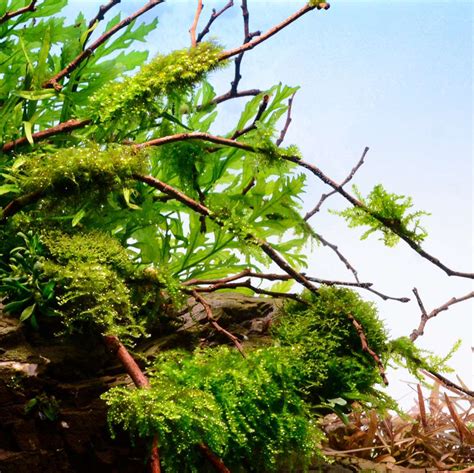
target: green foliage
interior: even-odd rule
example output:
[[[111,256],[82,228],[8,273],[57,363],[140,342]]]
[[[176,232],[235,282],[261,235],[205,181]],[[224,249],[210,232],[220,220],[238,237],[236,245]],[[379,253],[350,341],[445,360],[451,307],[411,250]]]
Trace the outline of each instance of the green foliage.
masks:
[[[103,395],[109,406],[109,422],[114,428],[120,426],[135,436],[147,438],[157,434],[164,467],[174,471],[201,471],[202,459],[196,445],[203,442],[222,458],[233,472],[243,467],[245,471],[254,472],[276,471],[278,463],[289,471],[304,468],[315,453],[321,434],[295,388],[295,380],[299,375],[292,362],[294,354],[293,349],[269,348],[252,351],[245,360],[236,351],[225,348],[200,351],[193,355],[182,352],[169,352],[158,357],[150,371],[151,390],[131,390],[124,388],[116,388]]]
[[[60,407],[58,402],[54,396],[49,396],[45,393],[42,393],[35,397],[34,397],[27,402],[24,409],[26,415],[36,415],[42,420],[48,420],[52,422],[56,421],[58,419],[60,411]]]
[[[447,372],[452,372],[452,369],[446,364],[460,346],[461,340],[457,341],[453,347],[446,356],[442,357],[433,354],[432,352],[418,348],[409,337],[400,337],[390,341],[388,348],[390,355],[390,359],[397,365],[406,369],[421,382],[425,383],[424,378],[420,371],[423,370],[440,373]]]
[[[366,199],[361,195],[356,186],[353,186],[354,192],[365,207],[366,208],[351,207],[343,211],[334,213],[344,217],[348,223],[349,227],[366,226],[371,227],[362,235],[361,239],[365,239],[371,234],[377,231],[381,231],[383,235],[383,240],[386,245],[391,247],[397,244],[401,234],[416,243],[421,243],[427,236],[426,230],[420,225],[420,217],[429,213],[422,211],[416,211],[412,213],[407,213],[408,210],[414,206],[410,197],[388,193],[381,184],[375,186]]]
[[[158,56],[150,63],[142,67],[139,73],[130,78],[126,78],[121,82],[117,82],[103,88],[91,98],[89,113],[97,122],[107,122],[127,115],[129,119],[136,118],[146,114],[160,114],[163,109],[163,97],[173,95],[178,96],[188,91],[210,71],[218,67],[221,48],[211,43],[203,42],[193,48],[174,51],[166,56]]]
[[[274,336],[283,347],[294,347],[300,360],[301,383],[300,387],[308,400],[315,404],[327,399],[342,398],[348,400],[368,401],[377,405],[378,392],[372,387],[382,380],[372,357],[361,351],[361,342],[358,334],[347,315],[352,315],[364,328],[369,345],[383,360],[387,360],[387,335],[374,305],[361,299],[356,292],[344,288],[321,287],[317,295],[305,292],[303,296],[308,305],[293,301],[287,303],[281,316],[273,329]]]

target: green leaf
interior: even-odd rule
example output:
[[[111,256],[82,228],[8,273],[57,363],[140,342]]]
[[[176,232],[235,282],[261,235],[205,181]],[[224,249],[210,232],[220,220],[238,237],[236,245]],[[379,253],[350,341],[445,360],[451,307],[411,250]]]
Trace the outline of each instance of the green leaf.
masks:
[[[40,89],[42,90],[24,91],[17,91],[13,92],[14,95],[30,100],[35,100],[35,101],[48,99],[57,95],[56,91],[53,89]]]
[[[29,143],[33,146],[34,144],[34,142],[32,134],[32,123],[28,121],[24,121],[23,123],[25,135]]]
[[[22,312],[20,316],[20,322],[24,322],[26,320],[31,317],[36,307],[36,303],[33,304],[25,308]]]
[[[131,202],[130,199],[132,191],[130,188],[123,188],[123,193],[124,199],[128,207],[135,210],[140,210],[140,207],[137,205]]]
[[[74,227],[78,225],[82,219],[86,214],[86,209],[83,207],[75,214],[72,220],[72,227]]]

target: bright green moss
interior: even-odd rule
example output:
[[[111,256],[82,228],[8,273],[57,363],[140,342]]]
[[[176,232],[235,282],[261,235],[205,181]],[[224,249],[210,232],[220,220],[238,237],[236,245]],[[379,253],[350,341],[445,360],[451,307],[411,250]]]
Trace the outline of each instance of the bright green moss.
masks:
[[[91,98],[90,114],[98,122],[105,122],[125,116],[128,119],[153,112],[159,112],[163,104],[163,97],[173,95],[179,95],[191,89],[193,85],[202,80],[206,74],[220,65],[219,58],[221,48],[211,43],[203,42],[192,48],[177,50],[165,56],[159,55],[151,62],[143,67],[135,76],[126,78],[121,82],[112,84],[102,89]]]
[[[62,149],[51,155],[42,154],[25,157],[12,171],[12,175],[16,180],[21,191],[25,193],[40,191],[47,193],[69,194],[83,192],[91,189],[99,189],[105,191],[123,187],[124,183],[131,178],[133,174],[147,172],[147,159],[145,154],[129,147],[113,145],[104,150],[94,143],[82,148],[78,147]]]
[[[386,361],[387,345],[387,335],[374,305],[361,299],[356,292],[344,288],[321,287],[316,295],[308,292],[302,295],[309,305],[292,301],[286,304],[284,312],[274,327],[274,336],[284,346],[291,346],[298,350],[301,361],[302,383],[301,387],[310,401],[316,403],[321,399],[330,399],[340,397],[350,400],[363,398],[370,394],[374,394],[373,386],[381,381],[380,375],[372,357],[361,350],[361,343],[358,333],[347,316],[351,315],[363,325],[370,347]]]
[[[228,467],[233,471],[268,472],[283,468],[287,471],[301,471],[318,451],[318,443],[322,435],[297,391],[299,373],[292,362],[295,354],[292,349],[270,348],[251,351],[245,360],[237,351],[222,347],[218,349],[199,351],[194,354],[179,352],[169,352],[159,357],[149,372],[152,387],[149,391],[141,390],[113,389],[104,396],[109,406],[109,422],[113,427],[121,426],[134,436],[149,438],[158,434],[163,464],[169,471],[192,472],[203,471],[202,457],[196,447],[198,443],[204,442],[218,455],[222,457]]]

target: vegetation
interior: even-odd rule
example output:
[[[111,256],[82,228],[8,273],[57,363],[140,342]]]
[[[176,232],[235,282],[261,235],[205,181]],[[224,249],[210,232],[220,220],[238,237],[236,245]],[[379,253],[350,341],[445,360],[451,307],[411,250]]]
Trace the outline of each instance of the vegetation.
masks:
[[[397,406],[379,387],[386,381],[385,369],[391,361],[404,364],[412,371],[445,369],[444,361],[426,356],[407,338],[390,340],[374,305],[343,285],[370,290],[372,285],[355,282],[322,281],[304,274],[306,244],[324,242],[300,213],[309,170],[346,198],[354,206],[340,213],[351,226],[369,225],[368,233],[380,232],[386,245],[393,246],[400,238],[434,264],[445,266],[420,248],[427,234],[420,225],[421,212],[408,213],[412,199],[386,192],[379,184],[365,200],[355,190],[355,198],[311,164],[305,162],[295,145],[282,148],[296,88],[283,85],[238,94],[241,55],[272,35],[273,31],[252,38],[247,31],[243,47],[227,51],[212,42],[197,41],[195,24],[191,29],[192,47],[157,56],[146,64],[147,53],[129,50],[131,42],[144,40],[158,22],[139,23],[134,20],[162,2],[153,0],[122,22],[119,14],[110,20],[94,43],[88,42],[106,12],[118,2],[111,2],[89,25],[81,13],[70,26],[59,15],[67,0],[7,1],[0,6],[0,127],[3,143],[0,154],[1,253],[0,288],[6,311],[46,337],[72,337],[82,332],[100,337],[119,357],[138,389],[116,387],[103,396],[109,406],[109,420],[112,432],[122,429],[149,442],[151,454],[150,471],[158,472],[161,464],[166,471],[201,471],[211,464],[220,471],[294,471],[307,468],[322,451],[321,415],[334,410],[344,419],[355,402],[367,409],[385,410]],[[204,293],[230,289],[247,294],[261,293],[286,299],[281,315],[273,321],[272,338],[265,346],[242,349],[242,341],[219,325]],[[191,297],[205,309],[208,324],[237,346],[161,352],[144,374],[125,349],[156,331],[169,333],[178,327],[178,315]],[[238,56],[232,90],[218,98],[211,83],[211,72],[228,65],[232,56]],[[219,123],[219,104],[243,96],[248,98],[237,123]],[[296,18],[311,11],[330,8],[327,3],[311,1],[296,13]],[[50,412],[45,399],[39,397],[28,404],[29,411]],[[242,278],[277,281],[270,291]],[[301,295],[289,292],[295,281],[305,288]],[[272,263],[281,269],[281,274],[264,273]],[[212,133],[217,125],[228,130],[218,135]]]

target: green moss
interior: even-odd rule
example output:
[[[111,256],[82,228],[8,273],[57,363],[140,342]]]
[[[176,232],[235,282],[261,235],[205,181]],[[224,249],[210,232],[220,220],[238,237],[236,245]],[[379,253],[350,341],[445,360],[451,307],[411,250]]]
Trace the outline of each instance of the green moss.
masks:
[[[291,346],[298,351],[301,362],[302,382],[301,388],[311,402],[317,403],[322,399],[330,399],[340,397],[350,400],[364,398],[368,395],[375,395],[374,386],[381,381],[379,372],[372,357],[361,350],[361,342],[358,334],[348,317],[349,313],[362,324],[370,347],[386,362],[387,356],[387,335],[374,305],[361,299],[356,292],[344,288],[321,287],[317,295],[304,292],[303,297],[309,305],[293,301],[287,303],[281,316],[274,327],[274,336],[284,346]]]
[[[132,77],[125,78],[123,82],[113,83],[102,89],[90,99],[91,104],[90,113],[97,122],[105,122],[122,117],[132,118],[153,112],[160,112],[163,106],[162,97],[172,95],[176,96],[191,89],[193,85],[202,80],[206,74],[223,63],[218,61],[221,48],[211,43],[203,42],[190,49],[177,50],[165,56],[159,55],[150,63],[142,67],[139,73]]]
[[[159,357],[149,372],[152,387],[149,391],[141,390],[113,389],[104,396],[109,406],[109,421],[113,427],[121,426],[133,435],[148,438],[158,435],[164,467],[172,471],[188,472],[203,471],[202,457],[196,447],[198,443],[204,442],[221,457],[232,471],[265,472],[275,471],[283,466],[286,471],[301,471],[318,451],[318,443],[322,435],[309,414],[308,408],[299,395],[296,387],[299,374],[291,360],[294,356],[292,349],[270,348],[251,351],[245,360],[237,351],[222,347],[218,349],[199,351],[194,354],[179,352],[169,352]]]
[[[22,193],[27,193],[39,191],[66,195],[82,193],[91,189],[98,189],[104,192],[123,187],[134,173],[144,173],[147,169],[147,160],[144,152],[139,152],[131,147],[112,145],[104,149],[95,144],[89,144],[88,146],[62,149],[51,155],[43,154],[30,155],[23,157],[21,162],[12,170],[12,176],[16,181]]]

